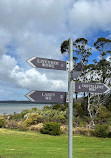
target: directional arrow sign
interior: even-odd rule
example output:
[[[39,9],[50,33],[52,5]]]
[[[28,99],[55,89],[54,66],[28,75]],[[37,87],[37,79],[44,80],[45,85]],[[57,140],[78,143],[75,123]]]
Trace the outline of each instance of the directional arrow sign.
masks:
[[[67,63],[66,61],[56,60],[43,58],[33,57],[28,60],[27,61],[28,63],[34,67],[41,68],[49,69],[64,70],[66,71],[67,69],[67,65],[66,67]]]
[[[26,93],[26,97],[32,101],[45,104],[46,103],[65,103],[66,101],[66,92],[62,92],[48,91],[33,91],[29,92],[27,95]]]
[[[71,73],[71,77],[74,81],[74,79],[78,79],[76,78],[81,75],[83,68],[84,65],[82,61],[79,63],[78,63],[74,69],[74,71],[73,69]]]
[[[75,82],[75,92],[81,92],[94,93],[98,93],[103,94],[101,93],[106,93],[111,90],[110,89],[107,85],[100,83],[87,83]]]

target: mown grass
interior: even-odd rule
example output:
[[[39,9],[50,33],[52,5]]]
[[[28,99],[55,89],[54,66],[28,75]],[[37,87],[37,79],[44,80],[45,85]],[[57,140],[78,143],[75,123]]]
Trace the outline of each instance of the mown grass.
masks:
[[[44,135],[39,133],[31,132],[23,132],[5,129],[0,129],[0,157],[5,158],[68,158],[68,137],[67,135],[55,136]],[[111,158],[111,139],[107,138],[98,138],[92,137],[78,136],[74,136],[73,139],[73,157],[76,158]]]

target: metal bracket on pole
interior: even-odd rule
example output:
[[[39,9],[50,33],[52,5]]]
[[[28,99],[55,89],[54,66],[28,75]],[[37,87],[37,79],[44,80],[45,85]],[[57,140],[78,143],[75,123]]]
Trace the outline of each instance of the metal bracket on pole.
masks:
[[[73,81],[73,89],[72,89],[74,93],[75,91],[75,81]]]
[[[66,70],[69,71],[69,61],[67,61],[66,64]]]
[[[69,101],[69,95],[70,94],[66,93],[66,103],[70,102]]]
[[[67,61],[66,64],[66,70],[69,71],[69,61]],[[76,65],[74,64],[76,63],[71,61],[72,62],[70,62],[72,66],[73,64],[73,69],[72,72],[74,70]]]

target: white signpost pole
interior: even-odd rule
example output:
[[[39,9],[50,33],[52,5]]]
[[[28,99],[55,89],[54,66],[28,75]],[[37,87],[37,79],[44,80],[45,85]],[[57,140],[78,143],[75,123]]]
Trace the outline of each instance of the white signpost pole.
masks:
[[[68,89],[69,103],[69,108],[68,106],[69,110],[69,114],[68,118],[69,116],[68,133],[68,158],[73,158],[73,82],[71,78],[71,72],[73,69],[73,40],[71,39],[69,39],[69,67],[68,82]]]

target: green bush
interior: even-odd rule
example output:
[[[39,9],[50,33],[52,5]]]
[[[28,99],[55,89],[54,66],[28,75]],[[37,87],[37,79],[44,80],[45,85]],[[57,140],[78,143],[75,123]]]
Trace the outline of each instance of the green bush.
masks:
[[[64,111],[55,110],[51,109],[44,109],[40,111],[39,114],[41,117],[41,122],[38,123],[44,122],[42,123],[46,122],[50,122],[65,123],[66,121],[66,112]]]
[[[29,114],[29,110],[23,110],[20,114],[21,118],[25,118],[24,117],[28,112]]]
[[[108,110],[105,106],[101,105],[101,107],[100,107],[98,116],[95,118],[95,123],[98,124],[106,124],[104,123],[109,124],[110,124],[111,114],[110,110],[109,112]]]
[[[60,135],[61,133],[60,127],[60,123],[51,122],[48,122],[44,123],[42,130],[41,128],[41,131],[42,134],[57,135]]]
[[[54,104],[56,105],[52,105],[51,107],[54,111],[55,110],[65,111],[66,107],[65,105],[59,104]]]
[[[108,135],[108,125],[96,125],[94,131],[94,136],[106,138],[105,137],[109,136]]]
[[[24,122],[25,125],[28,126],[36,124],[40,122],[42,121],[40,121],[41,117],[38,113],[30,113],[27,118]]]
[[[4,119],[0,119],[0,127],[1,129],[4,125],[5,121]]]

